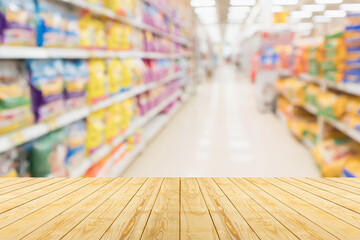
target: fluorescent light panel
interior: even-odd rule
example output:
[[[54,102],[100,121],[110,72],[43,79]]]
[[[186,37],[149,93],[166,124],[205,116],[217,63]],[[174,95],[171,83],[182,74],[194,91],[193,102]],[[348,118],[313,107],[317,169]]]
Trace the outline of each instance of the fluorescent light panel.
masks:
[[[233,6],[252,6],[256,4],[256,0],[230,0],[230,5]]]
[[[277,12],[284,12],[285,10],[283,6],[277,5],[273,5],[272,8],[272,12],[276,13]]]
[[[353,3],[355,4],[341,4],[340,6],[340,10],[347,11],[360,11],[360,6],[359,2],[358,4]]]
[[[312,13],[311,12],[303,11],[295,11],[291,12],[291,17],[297,19],[301,19],[308,18],[312,17]]]
[[[343,2],[343,0],[316,0],[314,1],[318,4],[338,4]]]
[[[244,13],[244,12],[246,13],[250,11],[251,9],[250,7],[246,6],[242,6],[238,7],[231,7],[229,8],[229,12],[240,13]]]
[[[321,12],[325,10],[326,6],[322,4],[306,4],[308,5],[303,5],[301,8],[302,11],[315,12]]]
[[[331,22],[331,18],[323,16],[314,16],[313,18],[313,22],[320,23],[324,23]]]
[[[272,4],[275,5],[296,5],[298,4],[298,0],[272,0]]]
[[[346,12],[341,10],[327,10],[324,12],[324,16],[326,17],[335,18],[341,18],[346,17]]]
[[[215,0],[191,0],[190,5],[193,7],[211,7],[216,5]]]

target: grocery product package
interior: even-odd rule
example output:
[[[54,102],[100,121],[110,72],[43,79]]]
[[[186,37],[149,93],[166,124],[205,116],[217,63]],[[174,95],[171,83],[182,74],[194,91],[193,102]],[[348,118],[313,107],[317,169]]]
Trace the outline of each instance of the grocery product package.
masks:
[[[111,59],[113,60],[108,60],[107,65],[108,81],[109,89],[109,93],[110,95],[114,95],[119,93],[121,88],[120,85],[121,85],[122,73],[122,64],[120,60],[118,59]]]
[[[75,168],[81,164],[85,157],[85,151],[86,129],[86,125],[85,121],[82,120],[74,123],[66,127],[65,132],[66,130],[66,140],[67,152],[65,162],[66,166],[70,169]]]
[[[106,76],[106,65],[105,60],[97,59],[91,59],[89,62],[89,76],[88,93],[87,91],[88,97],[88,103],[90,104],[94,104],[104,99],[108,96],[108,82]]]
[[[38,46],[51,47],[62,47],[65,41],[65,31],[64,33],[65,25],[65,20],[63,12],[63,6],[51,1],[45,0],[37,0],[37,42]]]
[[[63,92],[64,88],[64,81],[62,75],[63,69],[63,65],[61,60],[28,60],[27,64],[30,76],[30,80],[29,81],[31,90],[33,110],[37,121],[46,120],[59,114],[63,112],[65,107],[64,102],[64,96]]]
[[[32,112],[31,106],[31,102],[30,89],[28,85],[28,76],[26,72],[26,68],[24,63],[20,61],[0,61],[0,134],[3,134],[9,132],[18,128],[27,126],[34,122],[34,116]]]
[[[35,14],[36,8],[34,0],[0,0],[0,44],[6,45],[17,46],[36,46],[36,21]]]
[[[112,105],[105,110],[105,130],[106,142],[110,142],[121,133],[121,124],[122,118],[121,111],[121,107],[120,103],[117,103]]]
[[[65,84],[64,91],[65,102],[67,109],[72,110],[72,109],[84,106],[86,103],[86,92],[87,86],[89,79],[89,71],[87,62],[80,60],[76,61],[64,61],[63,71],[62,76],[63,74],[64,84]]]
[[[105,49],[107,44],[106,39],[105,24],[102,20],[91,15],[91,13],[85,10],[84,9],[82,13],[81,13],[78,21],[80,30],[80,46],[84,48],[95,49]]]
[[[317,163],[319,164],[321,171],[323,177],[338,177],[341,175],[342,169],[348,157],[355,156],[359,154],[360,150],[359,144],[345,137],[345,138],[330,139],[324,140],[318,143],[314,148],[314,156]]]
[[[128,129],[129,127],[134,114],[134,110],[135,108],[133,99],[130,98],[120,103],[121,111],[121,130],[122,132]]]
[[[134,74],[133,70],[134,68],[134,63],[133,59],[126,59],[122,61],[122,76],[120,84],[121,90],[122,91],[124,91],[129,90],[132,84],[132,80],[134,79],[133,73]]]
[[[15,162],[18,154],[15,148],[11,150],[9,150],[0,154],[0,177],[15,177],[19,176],[17,174]]]
[[[87,117],[86,122],[87,127],[86,128],[86,155],[90,155],[96,151],[96,150],[102,146],[105,140],[105,113],[104,109],[102,109],[95,112],[93,112]]]
[[[46,177],[50,176],[59,177],[68,177],[68,172],[65,163],[67,153],[66,140],[66,134],[64,129],[61,129],[50,133],[38,139],[33,143],[30,155],[30,164],[31,176],[36,177]]]
[[[353,157],[348,157],[345,162],[342,169],[342,177],[355,177],[359,178],[360,176],[360,156],[351,156]]]
[[[322,93],[318,94],[317,99],[318,105],[319,103],[319,113],[324,116],[334,119],[338,119],[342,117],[346,110],[347,101],[347,97],[346,96],[338,95],[334,93],[330,92],[325,92],[327,93]]]
[[[120,50],[122,41],[121,37],[123,33],[123,25],[117,22],[113,21],[108,21],[107,24],[106,29],[106,33],[107,43],[108,49],[113,50]]]

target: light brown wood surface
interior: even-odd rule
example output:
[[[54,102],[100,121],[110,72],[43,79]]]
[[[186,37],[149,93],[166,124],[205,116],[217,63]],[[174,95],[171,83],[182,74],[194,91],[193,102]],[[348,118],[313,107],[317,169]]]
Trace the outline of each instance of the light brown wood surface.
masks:
[[[0,178],[0,239],[209,239],[360,239],[360,179],[270,178],[94,178],[37,178],[28,178],[18,179]]]

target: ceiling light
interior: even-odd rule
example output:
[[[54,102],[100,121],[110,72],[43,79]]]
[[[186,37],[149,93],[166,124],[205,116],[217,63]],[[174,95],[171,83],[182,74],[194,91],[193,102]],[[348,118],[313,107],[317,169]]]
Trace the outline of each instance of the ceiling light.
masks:
[[[196,14],[216,14],[216,8],[214,7],[202,7],[198,8],[194,8],[196,9],[194,10]]]
[[[343,0],[316,0],[314,1],[318,4],[338,4],[343,2]]]
[[[324,12],[324,16],[326,17],[335,18],[341,18],[346,17],[346,12],[341,10],[327,10]]]
[[[320,12],[324,11],[326,7],[324,6],[326,5],[316,4],[306,4],[308,5],[303,5],[301,8],[302,11],[315,12]]]
[[[243,6],[239,7],[231,7],[229,8],[229,12],[242,13],[246,13],[250,11],[251,9],[250,7],[246,6]]]
[[[272,0],[272,4],[275,5],[296,5],[298,4],[298,0]]]
[[[246,15],[236,14],[238,15],[228,15],[227,18],[230,19],[244,19],[248,16]]]
[[[191,0],[190,5],[193,7],[210,7],[215,6],[215,0]]]
[[[275,5],[273,6],[272,7],[272,12],[276,13],[277,12],[284,12],[284,10],[285,10],[283,6]]]
[[[302,23],[298,23],[296,26],[298,30],[309,30],[313,29],[314,25],[313,27],[313,23],[307,22],[300,22]]]
[[[312,14],[311,12],[303,11],[295,11],[291,12],[291,17],[296,19],[300,19],[309,18],[313,15]]]
[[[340,6],[340,10],[347,11],[360,11],[360,4],[341,4]]]
[[[314,16],[313,19],[314,22],[319,23],[324,23],[331,22],[331,18],[323,16]]]
[[[230,5],[233,6],[252,6],[256,4],[256,1],[254,0],[230,0]]]

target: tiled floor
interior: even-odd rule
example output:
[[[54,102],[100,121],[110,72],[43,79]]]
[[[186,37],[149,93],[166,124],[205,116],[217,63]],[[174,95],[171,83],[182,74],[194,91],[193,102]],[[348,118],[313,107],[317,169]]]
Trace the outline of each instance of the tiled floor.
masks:
[[[251,176],[262,177],[287,176],[298,177],[318,177],[319,173],[309,152],[289,134],[287,130],[274,115],[259,113],[256,109],[254,87],[230,66],[225,66],[217,70],[213,80],[204,83],[199,87],[198,92],[179,112],[170,123],[150,144],[139,158],[134,161],[123,175],[127,177],[188,177],[192,176],[197,177]]]

